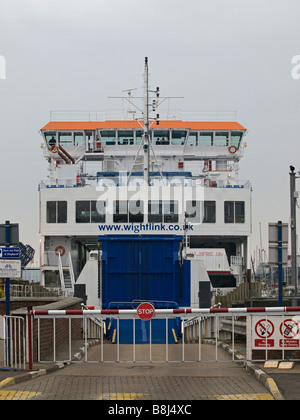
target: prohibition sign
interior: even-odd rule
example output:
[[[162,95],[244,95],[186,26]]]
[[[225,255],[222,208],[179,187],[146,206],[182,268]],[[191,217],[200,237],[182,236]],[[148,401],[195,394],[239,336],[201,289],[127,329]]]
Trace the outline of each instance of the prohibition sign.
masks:
[[[265,319],[262,319],[257,322],[255,327],[255,331],[258,336],[262,338],[269,338],[273,335],[274,331],[274,324],[269,320]]]
[[[293,338],[297,336],[299,332],[299,326],[297,322],[296,322],[292,319],[287,319],[283,321],[280,326],[280,331],[281,335],[287,338]]]
[[[155,311],[154,307],[151,303],[147,302],[144,302],[139,305],[137,309],[137,313],[140,319],[146,321],[151,319],[154,315]]]

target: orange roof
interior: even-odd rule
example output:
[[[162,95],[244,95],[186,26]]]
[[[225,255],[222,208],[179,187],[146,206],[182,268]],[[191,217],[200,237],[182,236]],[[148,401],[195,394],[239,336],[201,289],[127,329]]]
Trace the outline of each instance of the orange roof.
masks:
[[[42,131],[55,130],[84,130],[107,129],[142,129],[138,121],[118,120],[113,121],[93,122],[50,122],[41,129]],[[243,126],[236,122],[188,122],[177,120],[166,120],[164,121],[160,121],[158,126],[154,123],[151,128],[162,129],[182,129],[205,130],[247,130]]]

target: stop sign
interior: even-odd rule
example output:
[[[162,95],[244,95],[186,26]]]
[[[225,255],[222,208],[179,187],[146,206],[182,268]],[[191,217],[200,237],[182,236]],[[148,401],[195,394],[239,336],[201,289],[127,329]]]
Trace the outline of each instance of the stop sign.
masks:
[[[150,320],[154,315],[155,311],[154,307],[151,303],[145,302],[139,305],[137,309],[137,313],[140,319],[145,320]]]

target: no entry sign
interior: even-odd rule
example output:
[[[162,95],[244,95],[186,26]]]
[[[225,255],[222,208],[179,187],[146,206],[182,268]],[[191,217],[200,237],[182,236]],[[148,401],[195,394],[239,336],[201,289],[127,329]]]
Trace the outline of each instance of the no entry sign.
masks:
[[[140,304],[137,309],[137,313],[140,319],[143,320],[150,320],[154,315],[155,311],[154,307],[151,303],[145,302],[141,304]]]

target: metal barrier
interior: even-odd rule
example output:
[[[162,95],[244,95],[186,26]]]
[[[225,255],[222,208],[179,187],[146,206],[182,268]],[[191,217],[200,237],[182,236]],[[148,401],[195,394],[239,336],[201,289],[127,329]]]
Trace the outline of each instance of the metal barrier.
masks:
[[[224,324],[228,326],[231,320],[230,341],[232,357],[232,361],[270,360],[273,356],[272,352],[274,345],[274,340],[269,327],[277,322],[283,338],[278,340],[282,361],[286,356],[290,360],[299,360],[300,348],[300,340],[299,336],[300,326],[300,307],[272,307],[268,308],[231,308],[225,309],[221,308],[201,309],[186,308],[178,309],[156,309],[154,319],[165,319],[166,325],[165,351],[160,345],[160,360],[156,360],[154,353],[158,346],[152,343],[152,320],[144,321],[149,323],[149,342],[145,344],[136,344],[136,322],[139,318],[136,309],[122,310],[57,310],[41,311],[37,310],[28,312],[29,318],[40,319],[53,319],[53,332],[54,362],[56,359],[55,326],[56,319],[69,318],[69,358],[71,362],[71,325],[72,319],[80,318],[83,322],[85,362],[88,362],[88,346],[89,330],[88,323],[90,319],[96,319],[99,325],[98,337],[100,346],[99,357],[99,362],[145,362],[145,355],[148,362],[183,362],[224,361],[219,355],[218,348],[222,341],[222,320],[228,320]],[[169,343],[168,334],[168,320],[173,318],[180,318],[182,322],[181,337],[181,345]],[[119,340],[120,320],[129,320],[132,319],[133,341],[132,345],[121,344]],[[236,343],[235,338],[236,334],[245,334],[245,328],[241,326],[239,321],[241,317],[246,318],[246,330],[245,357],[237,357]],[[116,319],[117,329],[115,344],[105,341],[105,323],[106,319]],[[203,338],[209,338],[215,345],[215,354],[213,359],[203,357]],[[259,358],[253,358],[253,351],[252,344],[257,342]],[[256,341],[252,335],[257,332],[262,335]],[[298,353],[294,357],[290,356],[290,351]],[[111,357],[108,361],[104,356],[105,353]],[[38,331],[38,343],[42,340]],[[276,360],[281,358],[276,352]],[[171,355],[175,355],[176,359],[172,359]],[[33,337],[29,337],[30,342]],[[225,337],[227,342],[229,337]]]
[[[4,363],[5,367],[22,369],[26,369],[26,347],[25,320],[23,317],[13,316],[6,316],[6,314],[3,318],[4,344]]]

